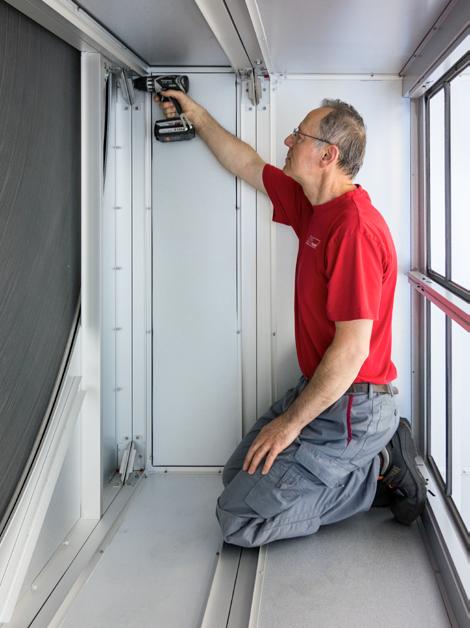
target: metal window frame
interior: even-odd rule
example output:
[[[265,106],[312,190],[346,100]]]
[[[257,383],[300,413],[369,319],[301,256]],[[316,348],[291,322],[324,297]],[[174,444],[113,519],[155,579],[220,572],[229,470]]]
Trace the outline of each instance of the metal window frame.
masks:
[[[452,215],[451,194],[451,146],[450,127],[451,123],[450,114],[450,84],[465,68],[470,66],[470,50],[464,55],[424,94],[425,102],[425,113],[426,179],[426,272],[428,276],[454,294],[470,303],[470,290],[452,281],[451,226]],[[444,277],[432,268],[432,255],[430,237],[431,214],[430,205],[430,129],[429,114],[430,100],[443,89],[444,91],[445,131],[445,250],[445,268],[446,276]]]
[[[425,459],[434,474],[434,478],[446,506],[455,524],[467,550],[470,550],[470,533],[452,497],[452,348],[451,319],[446,314],[446,431],[446,479],[445,482],[431,454],[430,421],[429,409],[430,405],[430,387],[426,386],[426,452]],[[430,339],[430,315],[431,301],[427,300],[425,309],[426,343],[426,373],[429,374],[431,362]]]
[[[430,468],[447,510],[466,549],[470,551],[470,533],[452,497],[452,320],[469,332],[470,318],[465,304],[470,303],[470,292],[451,280],[452,264],[451,229],[451,188],[450,85],[453,79],[470,65],[470,52],[466,52],[421,98],[422,104],[421,113],[424,117],[420,129],[424,142],[424,163],[421,168],[421,172],[424,176],[424,198],[421,206],[425,223],[420,226],[420,235],[424,241],[424,248],[419,265],[424,271],[424,276],[415,271],[409,274],[409,280],[415,290],[423,297],[425,307],[422,311],[424,332],[424,351],[425,387],[424,396],[425,408],[423,414],[425,425],[425,459]],[[444,91],[445,161],[445,277],[432,269],[432,254],[430,236],[431,215],[430,208],[430,137],[429,104],[431,99],[442,90]],[[446,353],[446,383],[445,387],[446,403],[446,479],[444,480],[431,453],[430,387],[429,382],[431,363],[431,303],[445,313]]]

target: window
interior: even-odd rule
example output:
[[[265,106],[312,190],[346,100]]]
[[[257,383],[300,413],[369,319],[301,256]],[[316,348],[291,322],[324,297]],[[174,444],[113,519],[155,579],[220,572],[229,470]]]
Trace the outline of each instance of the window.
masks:
[[[428,421],[429,425],[428,436],[428,453],[432,458],[440,474],[442,481],[446,482],[446,453],[447,437],[446,432],[447,420],[446,395],[441,393],[446,390],[446,374],[447,370],[446,359],[446,315],[432,303],[427,302],[428,312],[428,333],[429,343],[428,360]]]
[[[470,171],[470,52],[467,52],[425,95],[426,161],[426,234],[426,261],[425,276],[415,277],[420,273],[410,273],[410,278],[417,283],[418,289],[425,299],[426,361],[425,367],[426,405],[426,457],[447,505],[466,544],[470,549],[470,424],[465,394],[469,384],[470,358],[470,248],[467,239],[470,210],[470,189],[468,184]]]
[[[455,294],[470,302],[470,267],[465,222],[469,216],[470,195],[468,191],[468,178],[470,171],[470,153],[468,149],[470,141],[470,121],[468,115],[470,108],[470,53],[468,53],[426,94],[427,162],[427,215],[428,219],[427,248],[427,273],[436,281]]]

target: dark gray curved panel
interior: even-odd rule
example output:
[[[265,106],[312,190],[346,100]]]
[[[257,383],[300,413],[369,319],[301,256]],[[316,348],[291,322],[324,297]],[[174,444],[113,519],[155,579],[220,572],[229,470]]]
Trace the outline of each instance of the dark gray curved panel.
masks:
[[[79,53],[0,0],[0,521],[8,511],[43,423],[58,378],[80,299],[80,57]]]

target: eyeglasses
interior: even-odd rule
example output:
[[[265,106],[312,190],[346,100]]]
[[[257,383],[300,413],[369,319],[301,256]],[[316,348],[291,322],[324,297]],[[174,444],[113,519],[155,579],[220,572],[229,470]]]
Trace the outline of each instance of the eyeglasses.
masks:
[[[333,145],[332,143],[327,140],[310,135],[304,133],[300,131],[298,127],[297,127],[292,131],[291,135],[297,140],[299,135],[302,135],[328,144]]]

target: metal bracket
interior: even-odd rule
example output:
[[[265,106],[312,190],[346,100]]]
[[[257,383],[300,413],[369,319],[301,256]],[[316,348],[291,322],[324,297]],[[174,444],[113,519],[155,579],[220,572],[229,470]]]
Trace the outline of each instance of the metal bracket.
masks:
[[[136,450],[133,440],[128,445],[123,454],[120,465],[119,472],[121,479],[122,484],[124,485],[133,471],[134,462],[136,454]]]
[[[258,105],[261,99],[261,91],[262,93],[261,83],[258,75],[251,69],[250,69],[240,71],[240,77],[248,79],[248,96],[251,102],[254,106]]]
[[[121,89],[123,98],[127,105],[133,106],[135,101],[135,95],[133,83],[132,79],[128,77],[128,73],[125,69],[121,69],[119,79],[119,85]]]

